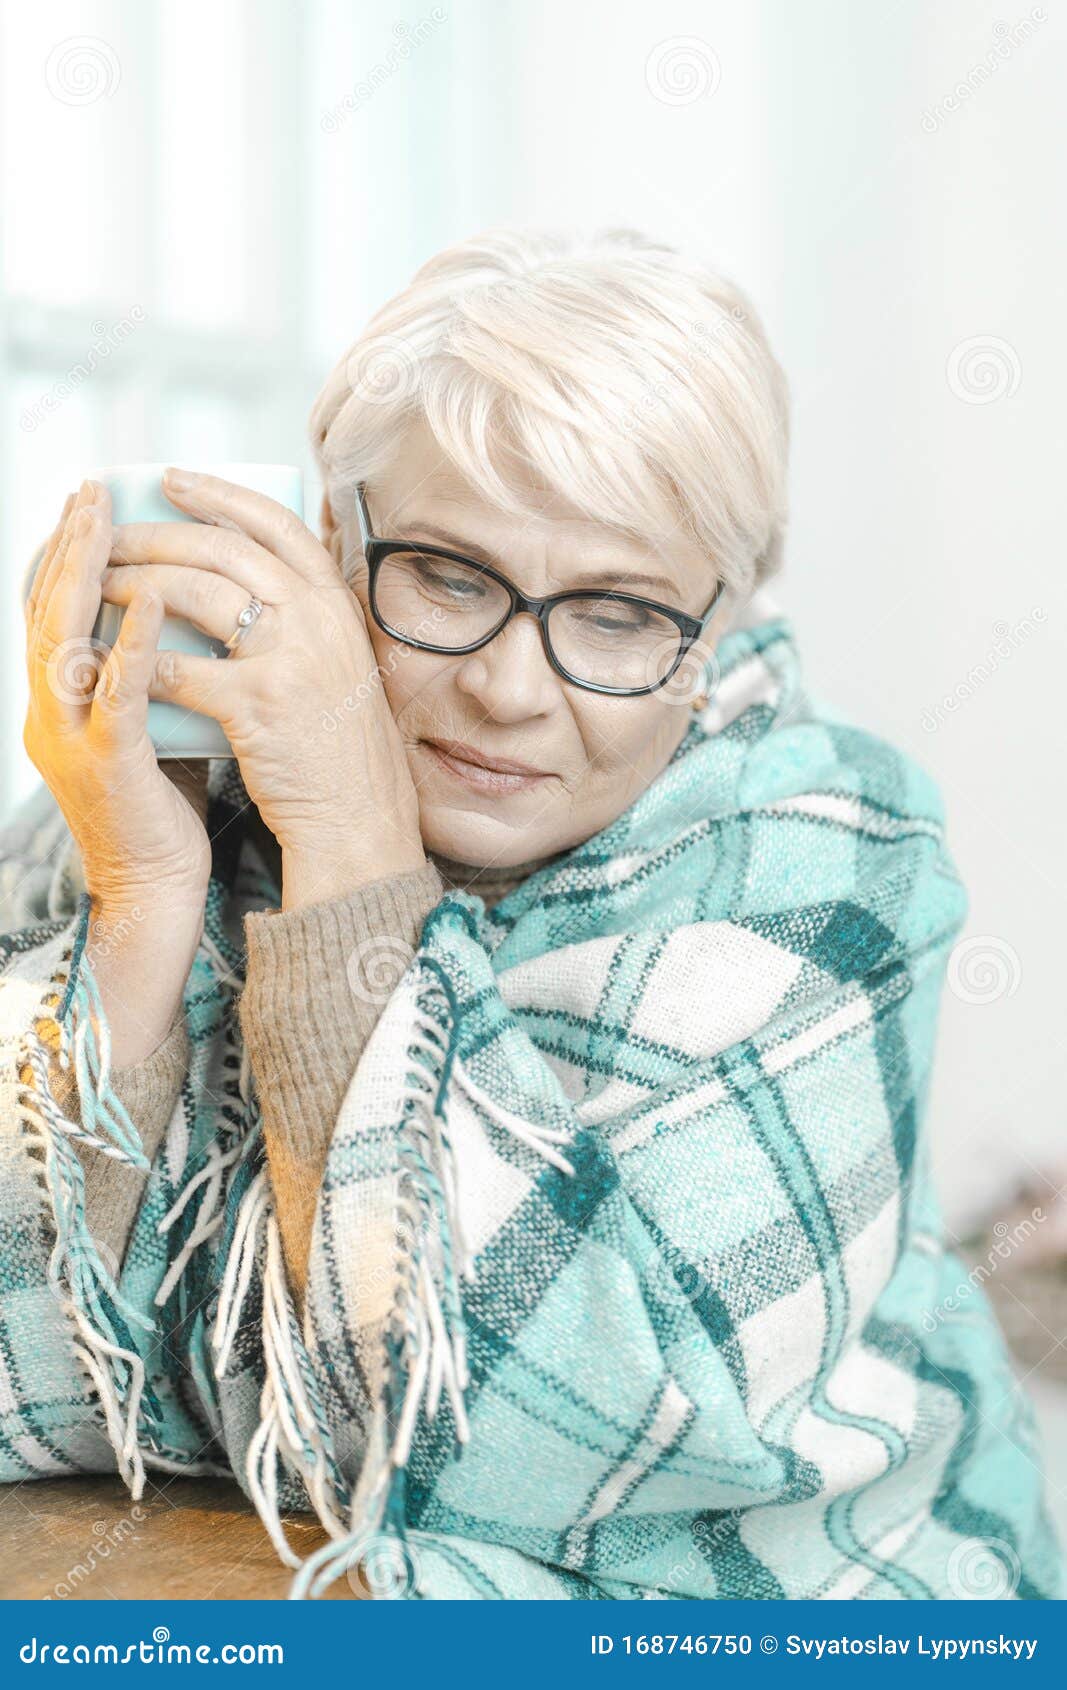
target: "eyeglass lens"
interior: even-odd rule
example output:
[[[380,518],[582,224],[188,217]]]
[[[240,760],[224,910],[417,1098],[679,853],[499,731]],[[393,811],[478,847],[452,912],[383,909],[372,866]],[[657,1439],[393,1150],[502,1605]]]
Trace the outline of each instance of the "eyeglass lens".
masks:
[[[504,586],[477,570],[452,559],[406,550],[387,555],[378,571],[375,590],[376,613],[400,636],[445,651],[468,647],[496,632],[507,619],[512,600]],[[593,592],[552,605],[548,619],[548,639],[558,664],[575,679],[610,688],[636,689],[654,686],[670,672],[682,643],[681,631],[670,618],[639,604]]]

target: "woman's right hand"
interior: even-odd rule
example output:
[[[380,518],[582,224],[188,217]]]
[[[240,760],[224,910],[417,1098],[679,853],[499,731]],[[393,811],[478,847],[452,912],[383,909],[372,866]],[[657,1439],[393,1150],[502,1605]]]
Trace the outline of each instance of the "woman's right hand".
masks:
[[[68,500],[38,566],[25,609],[30,697],[23,738],[26,751],[56,798],[80,852],[85,886],[92,896],[92,923],[87,950],[102,957],[94,968],[113,1034],[112,1061],[118,1069],[153,1051],[169,1029],[201,931],[212,855],[197,792],[185,781],[192,803],[161,768],[147,730],[148,689],[165,611],[162,598],[147,591],[130,602],[112,650],[91,638],[101,599],[101,579],[112,552],[110,493],[96,483],[87,482]],[[92,941],[118,933],[122,939],[105,946]]]

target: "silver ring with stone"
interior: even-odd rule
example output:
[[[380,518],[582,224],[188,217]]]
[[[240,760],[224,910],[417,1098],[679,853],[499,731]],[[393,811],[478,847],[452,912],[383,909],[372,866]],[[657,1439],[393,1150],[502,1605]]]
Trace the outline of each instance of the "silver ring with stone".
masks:
[[[264,607],[262,602],[254,595],[240,614],[234,631],[224,643],[228,651],[232,651],[243,637],[248,628],[258,617]]]

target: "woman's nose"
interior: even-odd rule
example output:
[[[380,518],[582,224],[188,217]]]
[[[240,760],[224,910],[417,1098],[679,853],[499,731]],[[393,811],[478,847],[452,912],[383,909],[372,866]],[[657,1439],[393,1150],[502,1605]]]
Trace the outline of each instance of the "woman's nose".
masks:
[[[561,692],[559,679],[549,662],[542,641],[540,626],[532,615],[524,612],[516,615],[500,634],[488,643],[462,660],[456,679],[460,690],[477,701],[490,717],[503,722],[513,722],[548,713],[558,702]]]

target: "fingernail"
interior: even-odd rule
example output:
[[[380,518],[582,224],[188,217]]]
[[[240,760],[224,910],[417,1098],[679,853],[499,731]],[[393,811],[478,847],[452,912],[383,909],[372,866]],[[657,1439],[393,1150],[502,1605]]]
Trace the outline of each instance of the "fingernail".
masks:
[[[164,479],[171,488],[177,491],[185,491],[190,489],[200,478],[194,473],[184,469],[168,467],[164,473]]]

